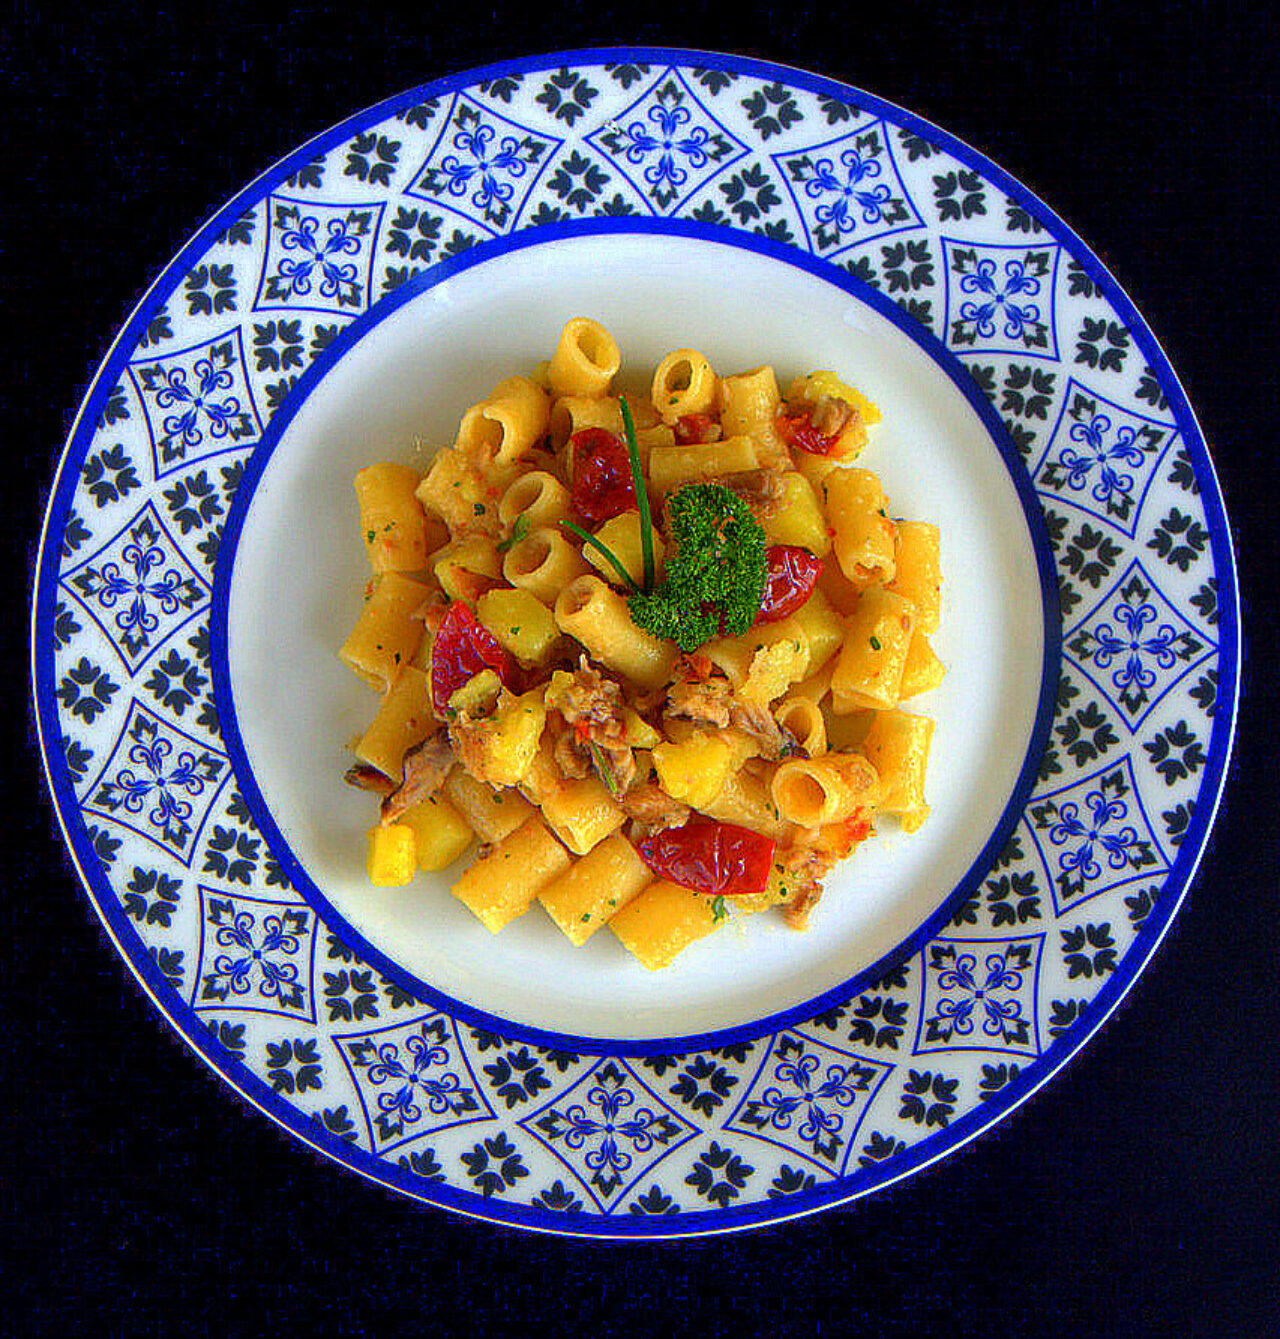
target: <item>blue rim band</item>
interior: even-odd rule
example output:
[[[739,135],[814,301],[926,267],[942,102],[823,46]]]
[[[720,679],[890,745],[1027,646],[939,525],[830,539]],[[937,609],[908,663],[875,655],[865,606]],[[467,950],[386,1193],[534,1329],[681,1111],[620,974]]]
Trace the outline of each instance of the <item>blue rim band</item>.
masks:
[[[598,48],[504,61],[451,75],[399,93],[315,136],[254,180],[201,227],[148,289],[118,334],[90,383],[54,477],[36,573],[32,622],[32,668],[37,728],[54,806],[78,873],[104,927],[144,990],[195,1051],[248,1101],[318,1151],[408,1196],[479,1218],[540,1231],[610,1240],[670,1238],[733,1230],[789,1219],[853,1199],[911,1174],[944,1156],[1005,1117],[1058,1071],[1102,1025],[1135,981],[1164,937],[1203,853],[1227,772],[1238,705],[1240,660],[1239,592],[1231,537],[1214,468],[1183,387],[1147,324],[1090,247],[1046,205],[989,159],[947,132],[898,106],[836,81],[768,61],[675,48]],[[596,1218],[577,1227],[568,1216],[540,1207],[509,1204],[422,1181],[410,1173],[339,1139],[303,1117],[214,1039],[154,964],[113,896],[101,897],[102,874],[74,799],[65,760],[57,746],[58,724],[53,695],[53,628],[56,567],[47,550],[48,535],[62,533],[88,437],[120,369],[154,309],[168,299],[188,267],[215,235],[298,166],[409,102],[507,74],[623,59],[730,69],[841,99],[849,97],[923,136],[981,174],[1032,213],[1054,238],[1065,245],[1116,310],[1158,378],[1195,467],[1210,527],[1210,547],[1220,583],[1219,701],[1197,806],[1155,906],[1133,945],[1078,1019],[998,1094],[892,1160],[778,1201],[681,1214],[674,1220]]]

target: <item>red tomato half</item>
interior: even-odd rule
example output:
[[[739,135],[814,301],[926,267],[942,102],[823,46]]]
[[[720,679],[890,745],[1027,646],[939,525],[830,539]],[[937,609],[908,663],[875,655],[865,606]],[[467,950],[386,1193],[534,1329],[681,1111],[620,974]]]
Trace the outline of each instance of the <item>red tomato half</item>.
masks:
[[[432,643],[430,684],[433,709],[442,718],[453,694],[473,677],[487,668],[495,670],[505,685],[511,686],[515,676],[515,666],[510,656],[487,629],[480,624],[468,606],[463,601],[454,601],[445,612]]]
[[[572,436],[570,443],[573,472],[571,503],[574,511],[589,525],[594,526],[637,506],[627,447],[620,437],[601,428],[586,428]]]
[[[641,840],[637,847],[640,856],[655,874],[672,882],[704,894],[723,896],[746,895],[762,892],[767,884],[776,846],[774,841],[746,828],[718,821],[694,821],[677,828],[669,828]]]
[[[793,545],[774,545],[767,549],[766,582],[756,623],[766,623],[781,620],[797,610],[810,598],[823,569],[823,560],[805,548]]]
[[[820,456],[831,455],[839,438],[839,434],[824,435],[813,426],[810,409],[795,412],[779,411],[776,421],[780,434],[788,444],[807,453]]]

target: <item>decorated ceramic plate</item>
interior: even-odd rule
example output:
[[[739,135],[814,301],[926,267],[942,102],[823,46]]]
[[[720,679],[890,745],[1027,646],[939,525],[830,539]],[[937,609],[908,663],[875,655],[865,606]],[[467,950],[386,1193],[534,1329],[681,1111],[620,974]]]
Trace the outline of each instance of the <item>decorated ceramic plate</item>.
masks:
[[[354,1170],[424,1202],[531,1229],[607,1237],[691,1236],[772,1222],[847,1201],[937,1160],[1001,1118],[1077,1052],[1128,989],[1166,932],[1204,847],[1230,751],[1239,671],[1238,603],[1229,534],[1206,446],[1176,377],[1143,320],[1088,248],[1041,202],[978,153],[908,112],[818,76],[733,56],[620,48],[513,61],[427,84],[350,118],[273,166],[209,221],[158,278],[116,338],[74,423],[50,502],[34,598],[33,677],[41,741],[56,809],[88,896],[120,951],[164,1016],[224,1079],[296,1136]],[[864,456],[901,514],[934,521],[943,533],[946,606],[936,644],[949,676],[927,701],[935,721],[927,824],[913,836],[885,831],[836,872],[810,931],[739,917],[658,973],[646,973],[606,934],[577,950],[540,914],[491,936],[429,875],[407,889],[370,889],[362,868],[367,802],[342,784],[347,742],[369,705],[335,658],[365,581],[350,479],[359,467],[450,439],[460,413],[501,377],[540,362],[573,315],[600,319],[621,344],[625,367],[647,372],[670,347],[700,347],[718,369],[835,367],[881,406],[885,420]]]

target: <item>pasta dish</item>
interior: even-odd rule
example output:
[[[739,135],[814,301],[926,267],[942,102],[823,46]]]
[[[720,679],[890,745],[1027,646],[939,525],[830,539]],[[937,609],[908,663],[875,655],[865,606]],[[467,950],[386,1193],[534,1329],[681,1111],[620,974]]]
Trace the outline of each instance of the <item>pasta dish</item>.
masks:
[[[479,850],[450,890],[494,934],[538,903],[575,946],[605,927],[648,969],[657,969],[733,917],[776,909],[794,929],[808,926],[830,870],[886,821],[912,833],[926,820],[925,775],[934,721],[900,705],[938,686],[945,672],[929,641],[939,626],[941,583],[937,526],[895,518],[876,475],[854,464],[880,414],[874,403],[827,370],[797,376],[782,393],[771,365],[723,376],[694,348],[675,349],[658,364],[647,394],[619,394],[620,348],[602,324],[580,317],[567,322],[547,363],[503,380],[462,415],[454,444],[437,451],[424,474],[404,463],[373,463],[355,476],[361,531],[372,572],[361,611],[339,655],[380,697],[345,779],[378,797],[381,812],[368,834],[367,871],[373,885],[397,887]]]

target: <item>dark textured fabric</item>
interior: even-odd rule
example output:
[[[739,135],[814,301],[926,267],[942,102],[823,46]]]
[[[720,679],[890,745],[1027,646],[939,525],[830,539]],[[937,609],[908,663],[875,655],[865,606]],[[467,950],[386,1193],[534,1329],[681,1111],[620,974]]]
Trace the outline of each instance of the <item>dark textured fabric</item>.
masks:
[[[276,17],[261,6],[99,7],[11,4],[0,40],[4,106],[3,452],[13,588],[28,587],[41,510],[62,439],[98,360],[144,288],[211,211],[276,158],[347,114],[424,79],[505,56],[633,40],[738,49],[851,81],[921,113],[976,146],[1031,187],[1096,249],[1147,318],[1183,380],[1216,457],[1242,569],[1246,655],[1241,727],[1219,823],[1186,904],[1154,961],[1099,1038],[1007,1122],[931,1170],[842,1210],[743,1236],[663,1246],[569,1243],[476,1224],[404,1201],[323,1160],[249,1108],[167,1030],[110,946],[79,891],[44,798],[25,698],[26,631],[16,595],[4,624],[12,670],[3,925],[5,1155],[0,1200],[8,1274],[0,1327],[8,1334],[495,1333],[522,1323],[563,1332],[1154,1334],[1260,1335],[1277,1331],[1277,913],[1276,771],[1270,757],[1276,711],[1277,427],[1277,20],[1269,6],[895,5],[868,11],[797,4],[653,9],[420,5],[403,21],[365,5],[297,5]]]

